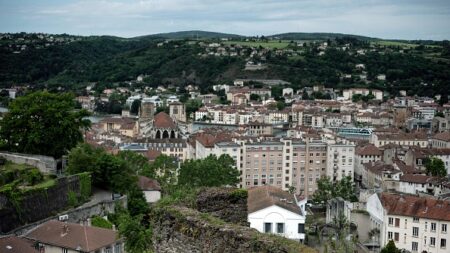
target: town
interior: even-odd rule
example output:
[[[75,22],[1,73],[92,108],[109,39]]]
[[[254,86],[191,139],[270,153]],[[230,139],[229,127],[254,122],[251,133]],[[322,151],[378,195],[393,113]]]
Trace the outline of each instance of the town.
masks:
[[[182,3],[170,3],[170,11],[164,10],[166,3],[93,1],[93,8],[84,0],[68,5],[55,3],[37,11],[29,7],[17,13],[14,3],[0,5],[2,15],[10,11],[18,17],[18,26],[0,21],[0,195],[0,253],[78,252],[83,253],[219,252],[384,253],[450,253],[450,234],[447,230],[450,225],[450,44],[444,32],[440,35],[404,35],[417,28],[396,30],[400,24],[382,26],[377,33],[359,19],[347,25],[352,33],[265,32],[257,36],[261,23],[266,31],[299,30],[288,23],[277,23],[285,17],[273,9],[292,5],[308,7],[301,3],[259,3],[249,8],[216,2],[219,20],[212,16],[205,20],[199,10],[212,10],[198,2],[189,7]],[[171,14],[174,7],[182,15],[164,22],[156,31],[164,31],[183,20],[187,23],[198,19],[215,27],[217,22],[229,25],[236,34],[209,32],[198,30],[150,34],[145,28],[157,26],[160,14]],[[251,10],[257,12],[262,5],[268,8],[263,16],[253,15],[250,23],[223,21]],[[49,18],[44,25],[20,32],[22,24]],[[57,31],[67,26],[62,34],[50,33],[47,25]],[[360,25],[368,36],[354,35]],[[403,7],[413,8],[417,4],[395,3]],[[142,10],[153,13],[152,19],[147,16]],[[329,8],[322,6],[319,17]],[[343,22],[332,14],[330,20]],[[270,27],[271,21],[276,23],[276,29]],[[183,17],[189,9],[188,21]]]

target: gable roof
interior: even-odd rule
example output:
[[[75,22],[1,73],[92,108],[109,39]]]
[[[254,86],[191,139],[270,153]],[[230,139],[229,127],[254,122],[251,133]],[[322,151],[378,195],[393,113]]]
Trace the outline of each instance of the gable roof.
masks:
[[[384,193],[380,193],[379,196],[381,202],[383,206],[386,210],[389,215],[395,215],[415,217],[421,218],[425,218],[437,220],[441,220],[450,221],[450,201],[439,200],[430,198],[419,197],[410,195],[405,195]]]
[[[433,139],[435,139],[448,142],[450,141],[450,132],[446,131],[446,132],[437,133],[437,134],[433,136]]]
[[[247,201],[248,213],[252,213],[266,208],[275,205],[290,211],[299,215],[303,215],[301,209],[296,203],[294,195],[284,191],[276,187],[267,185],[265,186],[253,187],[248,190],[248,197]]]
[[[85,226],[74,223],[66,223],[54,220],[51,220],[42,224],[30,232],[26,236],[27,238],[47,244],[70,249],[86,252],[90,252],[115,243],[118,239],[118,232],[113,230],[89,226]]]
[[[25,238],[14,236],[10,236],[6,237],[0,238],[0,252],[3,253],[39,253],[39,251],[34,247],[34,243],[30,240]]]
[[[358,155],[366,155],[381,156],[382,154],[381,150],[376,147],[375,145],[371,144],[367,144],[367,145],[359,147],[356,148],[356,152],[354,152]]]
[[[161,189],[160,185],[157,180],[148,178],[149,177],[142,176],[138,176],[138,185],[139,189],[146,191],[160,191]]]
[[[156,114],[154,118],[153,126],[156,128],[168,128],[175,129],[176,127],[174,120],[166,113],[165,112],[161,112],[157,114]]]

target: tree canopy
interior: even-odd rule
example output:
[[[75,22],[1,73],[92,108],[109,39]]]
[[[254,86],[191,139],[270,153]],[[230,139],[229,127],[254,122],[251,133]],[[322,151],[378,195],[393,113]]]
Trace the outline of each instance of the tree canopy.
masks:
[[[75,110],[75,104],[74,95],[67,93],[57,94],[53,94],[46,91],[40,91],[23,96],[16,99],[10,103],[9,110],[0,123],[0,137],[3,145],[8,151],[52,156],[58,158],[67,153],[67,151],[74,147],[83,140],[83,136],[82,131],[90,127],[90,121],[84,118],[90,114],[85,110]]]
[[[425,161],[425,165],[427,173],[428,174],[432,176],[444,177],[447,175],[447,171],[446,171],[444,162],[439,158],[437,157],[430,157],[432,158],[427,158]]]
[[[235,167],[235,161],[228,155],[222,155],[218,157],[214,155],[210,155],[204,159],[190,160],[185,161],[181,166],[178,179],[178,184],[182,186],[199,187],[205,186],[208,187],[232,185],[236,185],[239,181],[239,171]]]
[[[334,183],[331,181],[329,177],[324,177],[320,178],[317,182],[318,189],[314,192],[313,197],[313,201],[317,203],[325,203],[329,200],[333,198],[340,197],[345,200],[352,201],[357,201],[357,198],[355,194],[354,188],[354,184],[352,178],[347,176],[338,181]]]
[[[390,240],[386,245],[386,246],[381,249],[381,253],[398,253],[402,252],[395,246],[395,244],[393,240]]]

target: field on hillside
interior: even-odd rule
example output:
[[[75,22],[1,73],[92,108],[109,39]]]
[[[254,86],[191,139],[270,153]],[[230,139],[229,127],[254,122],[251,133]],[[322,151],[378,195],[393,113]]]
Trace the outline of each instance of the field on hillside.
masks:
[[[276,48],[281,49],[286,47],[289,45],[289,41],[269,40],[271,41],[266,42],[258,41],[260,42],[246,41],[227,41],[223,42],[224,44],[231,45],[239,45],[251,47],[257,47],[261,46],[264,48]]]

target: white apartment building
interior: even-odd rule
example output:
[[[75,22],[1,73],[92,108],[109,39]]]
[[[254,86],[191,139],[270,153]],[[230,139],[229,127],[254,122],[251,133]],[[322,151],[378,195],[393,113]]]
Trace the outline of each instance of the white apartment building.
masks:
[[[328,156],[327,161],[327,176],[333,181],[341,180],[345,177],[349,176],[353,179],[354,174],[354,170],[355,144],[348,142],[337,143],[329,144],[327,148],[327,152]]]
[[[370,224],[371,228],[380,228],[380,234],[379,242],[381,247],[385,246],[390,240],[394,241],[397,248],[419,253],[423,252],[432,253],[446,253],[450,251],[450,235],[449,231],[450,227],[450,202],[447,201],[409,195],[405,195],[382,193],[371,195],[367,202],[367,210],[370,215]]]

